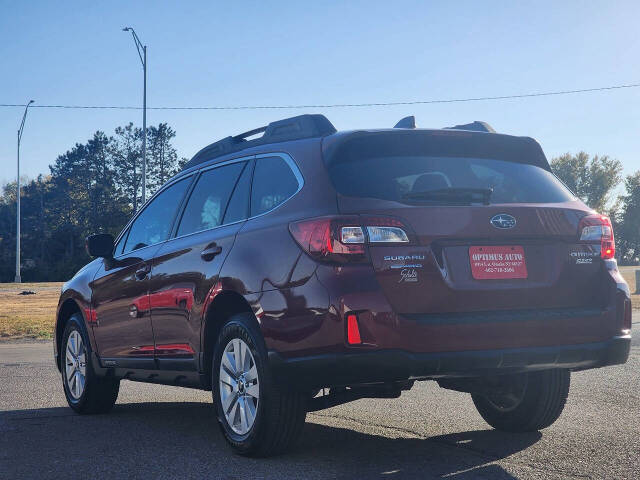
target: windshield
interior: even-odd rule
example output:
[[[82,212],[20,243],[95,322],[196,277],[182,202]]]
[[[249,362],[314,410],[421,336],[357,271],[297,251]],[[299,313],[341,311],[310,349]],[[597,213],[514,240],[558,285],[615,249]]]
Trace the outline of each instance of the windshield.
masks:
[[[347,161],[333,162],[328,168],[333,183],[338,192],[347,196],[370,197],[407,203],[457,203],[455,199],[470,197],[469,193],[490,191],[490,203],[559,203],[575,199],[570,191],[549,171],[533,165],[485,158],[415,156],[382,156],[369,158],[351,158]]]

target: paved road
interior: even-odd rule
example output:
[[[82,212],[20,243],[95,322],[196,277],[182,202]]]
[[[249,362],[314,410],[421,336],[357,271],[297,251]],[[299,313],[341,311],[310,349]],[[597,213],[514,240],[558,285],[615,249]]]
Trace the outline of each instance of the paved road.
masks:
[[[77,416],[66,407],[57,372],[51,361],[51,343],[0,343],[0,478],[8,478],[218,478],[239,479],[262,478],[442,478],[465,479],[538,478],[640,478],[640,342],[636,336],[629,364],[573,374],[569,403],[559,421],[543,433],[507,434],[490,430],[475,411],[468,395],[439,389],[433,382],[422,382],[396,400],[362,400],[309,415],[301,441],[291,453],[274,459],[247,459],[231,454],[216,426],[208,393],[202,391],[124,382],[117,405],[109,416]],[[636,331],[640,326],[640,312],[633,312]]]

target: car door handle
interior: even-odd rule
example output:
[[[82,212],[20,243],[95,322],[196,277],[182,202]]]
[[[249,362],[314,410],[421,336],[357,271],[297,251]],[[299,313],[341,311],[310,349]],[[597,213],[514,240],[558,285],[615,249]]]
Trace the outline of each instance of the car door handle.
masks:
[[[135,275],[136,279],[141,280],[143,280],[149,273],[151,269],[150,265],[146,264],[136,270]]]
[[[201,252],[201,258],[206,261],[210,261],[216,256],[220,253],[222,252],[222,247],[219,246],[215,244],[211,244]]]

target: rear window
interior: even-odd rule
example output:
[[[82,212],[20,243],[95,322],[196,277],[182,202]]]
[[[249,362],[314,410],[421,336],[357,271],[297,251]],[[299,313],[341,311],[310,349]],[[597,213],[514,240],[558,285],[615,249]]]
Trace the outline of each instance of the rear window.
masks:
[[[521,157],[509,158],[492,158],[486,154],[517,154],[517,148],[501,152],[499,148],[480,148],[477,156],[473,155],[473,146],[467,142],[467,152],[448,151],[454,155],[438,155],[432,145],[425,146],[423,141],[400,142],[405,137],[387,135],[384,144],[377,138],[360,138],[345,149],[336,151],[327,163],[331,180],[339,193],[347,196],[376,198],[407,203],[449,203],[449,198],[421,194],[432,191],[445,192],[450,191],[491,189],[490,203],[558,203],[575,199],[570,191],[548,170],[528,163],[520,163],[523,156],[530,152],[523,151]],[[370,143],[377,144],[377,148],[372,148]]]

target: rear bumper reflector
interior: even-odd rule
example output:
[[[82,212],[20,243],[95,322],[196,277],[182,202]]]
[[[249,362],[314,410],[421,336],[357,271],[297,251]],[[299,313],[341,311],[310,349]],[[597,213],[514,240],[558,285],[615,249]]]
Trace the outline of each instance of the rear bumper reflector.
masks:
[[[362,343],[358,324],[357,315],[353,313],[347,315],[347,343],[351,345],[358,345]]]

